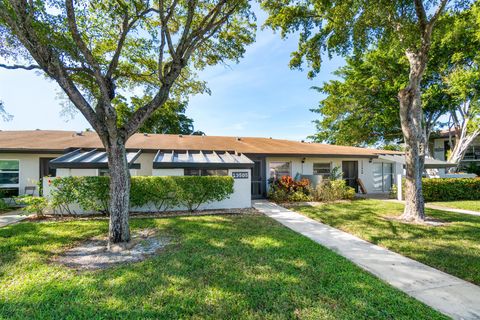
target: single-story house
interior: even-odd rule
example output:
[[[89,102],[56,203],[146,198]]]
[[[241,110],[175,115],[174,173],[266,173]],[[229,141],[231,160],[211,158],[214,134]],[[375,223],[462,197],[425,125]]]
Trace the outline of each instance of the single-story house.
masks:
[[[333,167],[340,167],[347,184],[355,188],[357,192],[378,193],[388,193],[397,179],[404,171],[404,157],[400,152],[267,138],[152,134],[137,133],[131,137],[127,143],[128,159],[132,176],[214,175],[233,175],[235,193],[225,202],[216,206],[243,207],[250,207],[251,200],[266,197],[269,179],[286,175],[294,177],[329,178]],[[27,193],[38,194],[37,184],[45,177],[78,176],[98,176],[108,174],[107,156],[96,133],[88,131],[84,132],[41,130],[29,131],[0,131],[0,188],[7,196]],[[427,160],[426,167],[435,168],[443,167],[448,164],[442,161]]]

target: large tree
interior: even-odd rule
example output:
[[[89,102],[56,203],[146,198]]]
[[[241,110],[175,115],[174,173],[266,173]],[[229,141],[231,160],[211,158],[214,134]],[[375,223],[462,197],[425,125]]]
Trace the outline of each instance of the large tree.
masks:
[[[142,0],[125,1],[121,0],[78,1],[68,0],[33,1],[19,0],[0,0],[0,55],[7,61],[0,66],[9,69],[39,69],[56,82],[98,134],[108,154],[108,163],[110,171],[110,218],[109,237],[110,243],[121,243],[130,241],[129,222],[129,200],[130,180],[125,145],[127,140],[158,110],[165,106],[172,91],[182,91],[182,83],[193,81],[194,70],[226,61],[239,59],[244,52],[244,46],[254,41],[254,18],[247,0],[160,0],[156,1]],[[143,100],[143,105],[135,110],[126,121],[120,121],[115,107],[121,97]]]
[[[423,77],[429,58],[432,36],[437,21],[447,9],[458,9],[468,1],[440,0],[415,0],[411,1],[395,0],[382,0],[374,1],[352,0],[331,1],[313,0],[298,1],[292,0],[263,0],[262,5],[270,14],[265,24],[274,29],[280,29],[283,36],[300,31],[298,51],[294,52],[290,63],[292,67],[301,67],[305,60],[311,69],[309,74],[312,78],[320,69],[324,52],[346,56],[362,52],[373,46],[388,46],[403,53],[409,64],[407,84],[397,93],[402,131],[406,147],[406,203],[404,212],[402,217],[406,220],[423,220],[425,216],[421,180],[424,168],[426,141],[420,89]]]

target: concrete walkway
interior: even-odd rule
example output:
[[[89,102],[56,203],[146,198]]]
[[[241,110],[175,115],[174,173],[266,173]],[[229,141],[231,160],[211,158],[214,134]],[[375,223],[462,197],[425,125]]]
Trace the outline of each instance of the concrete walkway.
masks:
[[[326,225],[267,201],[254,201],[253,206],[261,212],[293,230],[334,251],[348,259],[362,268],[395,287],[435,309],[455,319],[480,319],[480,287],[383,248],[372,244],[350,234]]]
[[[428,203],[425,203],[425,207],[431,209],[443,211],[455,213],[466,214],[471,215],[480,216],[480,212],[469,210],[460,209],[456,208],[446,207]],[[398,203],[405,204],[405,201],[402,200],[402,201],[394,199],[379,199],[381,200],[390,202],[394,202]]]
[[[460,209],[456,208],[447,207],[431,204],[427,203],[426,202],[425,207],[432,209],[450,212],[457,213],[466,214],[471,215],[480,216],[480,212],[469,210]]]
[[[0,227],[3,227],[23,220],[27,218],[27,215],[22,215],[20,210],[15,210],[4,214],[0,214]]]

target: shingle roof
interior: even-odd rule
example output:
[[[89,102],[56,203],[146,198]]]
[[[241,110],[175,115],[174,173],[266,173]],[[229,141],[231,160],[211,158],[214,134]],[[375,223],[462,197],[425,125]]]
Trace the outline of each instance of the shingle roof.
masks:
[[[314,143],[278,139],[251,137],[199,136],[159,134],[145,134],[137,133],[130,138],[127,143],[127,148],[131,149],[156,150],[201,150],[222,151],[231,150],[239,153],[252,154],[283,155],[311,155],[375,156],[379,154],[398,154],[398,152],[382,150]],[[83,132],[79,134],[73,131],[37,130],[24,131],[0,131],[0,151],[6,152],[11,151],[63,152],[70,148],[103,148],[102,143],[95,132]]]

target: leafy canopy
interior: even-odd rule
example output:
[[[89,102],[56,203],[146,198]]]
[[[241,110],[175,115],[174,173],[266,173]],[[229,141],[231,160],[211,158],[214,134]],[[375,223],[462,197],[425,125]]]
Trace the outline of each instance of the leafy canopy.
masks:
[[[159,1],[139,0],[61,1],[57,0],[35,1],[0,0],[0,56],[6,63],[0,65],[5,68],[42,69],[48,77],[55,79],[75,105],[100,134],[113,124],[122,124],[119,133],[128,137],[169,98],[174,101],[170,108],[188,100],[188,95],[206,91],[205,83],[198,80],[195,72],[208,66],[229,61],[238,61],[245,51],[245,46],[254,41],[255,19],[247,0],[199,0],[195,1],[179,0],[163,0]],[[124,113],[118,118],[115,107],[126,104],[132,113]],[[144,105],[138,106],[140,100]]]
[[[421,46],[420,27],[425,25],[429,21],[435,21],[443,9],[441,1],[435,0],[420,1],[424,10],[416,7],[414,1],[394,0],[378,0],[374,1],[348,0],[325,1],[321,0],[261,0],[262,6],[269,14],[266,25],[275,30],[280,30],[282,37],[286,37],[290,34],[299,33],[298,49],[292,53],[290,64],[291,68],[301,68],[305,63],[309,69],[309,77],[313,77],[320,72],[322,61],[322,54],[346,56],[359,54],[379,45],[389,46],[401,52],[419,50]],[[448,1],[447,8],[453,10],[460,9],[467,6],[471,1],[466,0]]]

